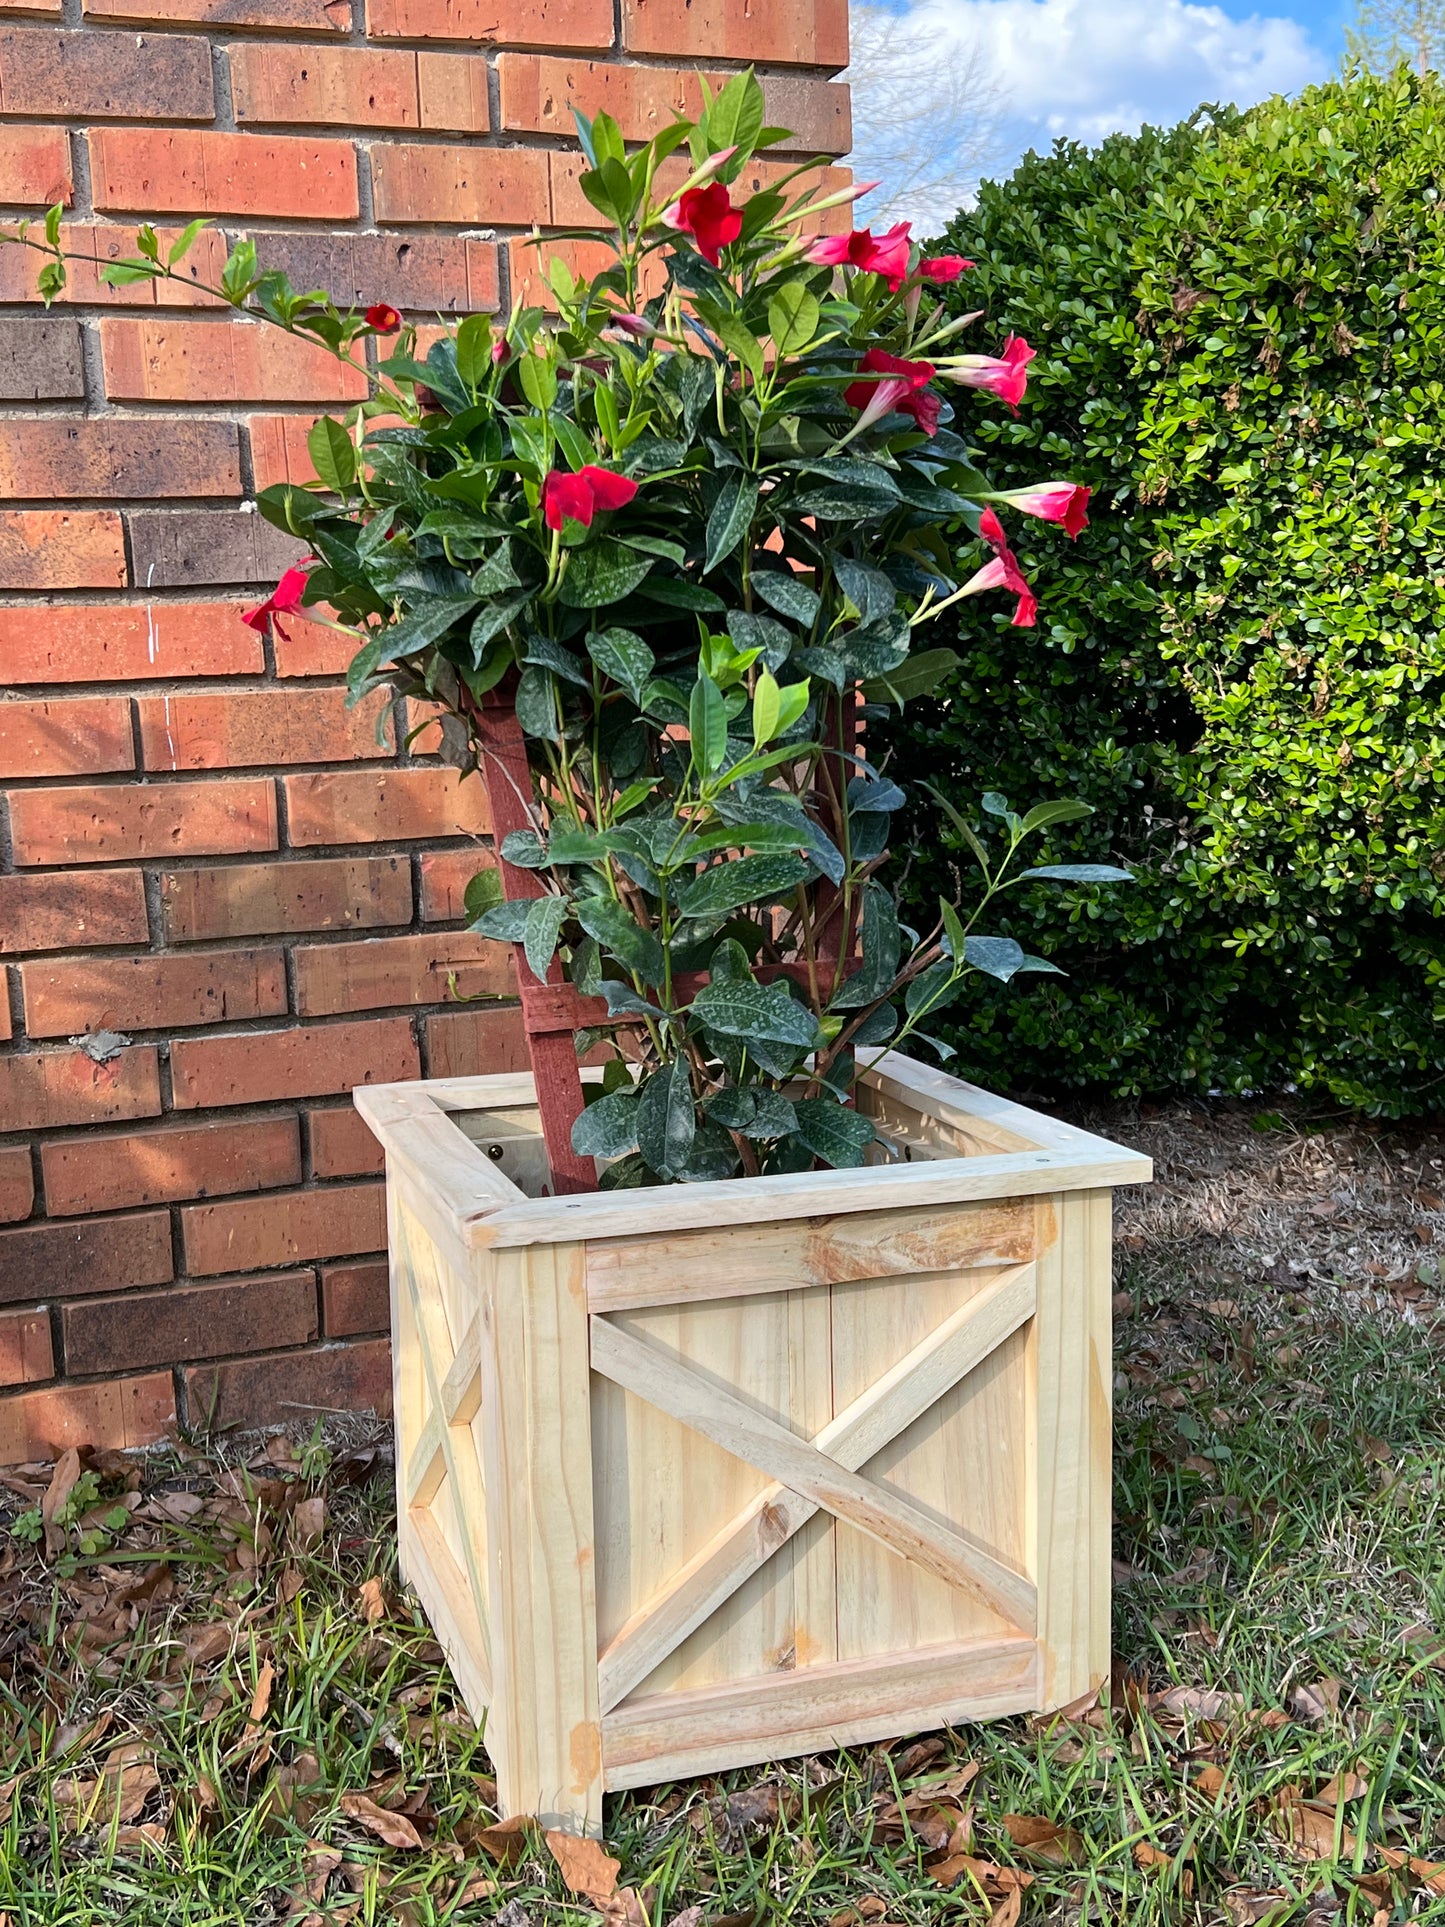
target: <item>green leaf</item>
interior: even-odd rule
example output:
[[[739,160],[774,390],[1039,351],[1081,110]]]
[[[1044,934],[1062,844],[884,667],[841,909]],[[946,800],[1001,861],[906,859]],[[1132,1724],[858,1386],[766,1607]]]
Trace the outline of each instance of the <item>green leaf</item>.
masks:
[[[529,665],[523,669],[518,682],[515,703],[517,721],[525,733],[542,740],[560,741],[557,715],[556,686],[554,678],[548,670],[535,665]]]
[[[1135,881],[1133,873],[1126,869],[1106,864],[1082,863],[1040,866],[1020,872],[1018,880],[1036,879],[1080,883],[1098,883]]]
[[[1024,834],[1058,823],[1078,820],[1094,814],[1093,807],[1079,800],[1068,799],[1037,804],[1024,816],[1021,828]]]
[[[181,232],[169,249],[167,260],[168,266],[174,266],[183,259],[190,250],[198,236],[208,225],[208,217],[201,217],[191,221]]]
[[[800,281],[783,284],[769,299],[767,311],[769,330],[779,356],[795,356],[804,351],[811,343],[817,331],[821,313],[819,301],[805,282]]]
[[[601,862],[607,854],[608,842],[606,838],[588,830],[570,829],[564,827],[554,829],[548,840],[549,857],[553,864],[566,865],[581,863],[595,864]]]
[[[948,954],[956,962],[965,956],[967,938],[965,928],[955,907],[945,899],[940,899],[940,910],[948,941]]]
[[[653,986],[661,985],[665,973],[662,947],[654,933],[638,924],[629,912],[610,898],[584,897],[576,903],[576,915],[583,928],[628,969]]]
[[[792,890],[808,873],[808,865],[794,854],[751,854],[716,866],[699,874],[678,893],[678,915],[689,918],[720,918],[743,906],[766,903]]]
[[[100,279],[108,285],[119,287],[155,280],[161,271],[145,261],[113,261],[100,270]],[[58,268],[61,263],[49,263],[47,267]],[[42,270],[43,277],[47,270]]]
[[[713,773],[721,767],[727,752],[727,711],[724,697],[717,685],[704,673],[700,673],[692,691],[689,706],[689,726],[693,763],[704,774]]]
[[[569,905],[564,897],[549,894],[532,901],[529,907],[523,934],[523,947],[528,966],[539,982],[544,982],[556,949],[562,927],[569,913]]]
[[[765,112],[763,89],[750,68],[728,80],[699,118],[711,154],[732,146],[739,150],[738,171],[751,153],[763,129]]]
[[[781,708],[779,686],[771,674],[765,670],[757,679],[754,690],[752,712],[753,738],[755,747],[760,750],[777,735]]]
[[[754,478],[741,470],[732,470],[725,479],[706,523],[707,548],[703,571],[705,575],[736,549],[747,533],[759,502],[759,487]]]
[[[1014,939],[983,936],[969,936],[963,946],[963,957],[969,965],[1006,983],[1017,973],[1023,963],[1024,952]]]
[[[861,932],[863,959],[860,969],[847,979],[832,1000],[832,1008],[840,1010],[860,1008],[872,1003],[888,991],[897,977],[902,940],[893,897],[879,883],[870,880],[864,887]]]
[[[868,1146],[875,1140],[876,1130],[870,1119],[831,1098],[795,1100],[793,1107],[796,1114],[796,1135],[810,1152],[834,1168],[852,1168],[863,1165]]]
[[[518,357],[514,369],[526,397],[533,407],[541,413],[549,412],[557,397],[557,376],[550,360],[530,350]]]
[[[522,942],[532,899],[506,901],[487,908],[473,922],[472,928],[482,936],[508,942]]]
[[[670,1066],[653,1074],[642,1088],[637,1111],[637,1140],[640,1153],[653,1170],[664,1176],[672,1176],[687,1162],[696,1130],[696,1113],[686,1057],[679,1055]]]
[[[500,874],[495,865],[489,865],[471,878],[466,887],[464,895],[464,911],[468,922],[474,922],[502,901],[503,889]]]
[[[952,649],[940,648],[909,655],[901,665],[863,683],[865,701],[902,704],[916,697],[929,694],[958,667],[961,659]]]
[[[350,490],[356,480],[357,466],[355,446],[342,424],[329,416],[320,416],[308,435],[308,452],[315,472],[319,480],[335,493],[344,494]]]
[[[795,1045],[798,1049],[813,1047],[819,1031],[813,1013],[792,997],[784,984],[760,985],[750,980],[731,980],[706,984],[693,999],[690,1012],[697,1021],[722,1035]]]
[[[66,287],[66,270],[63,262],[49,259],[40,269],[37,278],[37,289],[47,309]]]
[[[44,219],[44,231],[45,239],[49,247],[56,249],[59,245],[64,209],[62,202],[49,206]]]
[[[469,637],[474,663],[480,667],[486,647],[529,606],[534,592],[527,588],[521,588],[510,595],[499,597],[483,607],[471,625]]]
[[[905,995],[905,1009],[910,1019],[922,1018],[952,998],[963,979],[948,962],[941,962],[932,966],[910,982]]]
[[[457,368],[459,377],[473,397],[489,378],[492,366],[492,328],[485,315],[472,315],[463,320],[458,327],[456,341]]]
[[[603,537],[572,551],[562,581],[559,598],[565,607],[588,609],[603,607],[621,600],[638,588],[653,567],[653,560],[610,538]]]
[[[438,598],[418,597],[410,612],[381,633],[377,667],[432,646],[477,606],[477,598]]]
[[[770,570],[755,571],[750,580],[754,591],[770,608],[808,628],[812,627],[821,609],[821,603],[816,593],[796,575]]]
[[[571,1146],[576,1154],[583,1157],[612,1158],[622,1155],[636,1148],[638,1131],[639,1095],[634,1088],[609,1093],[586,1107],[572,1125]]]
[[[637,706],[641,708],[644,688],[655,666],[653,653],[644,641],[632,631],[617,626],[605,630],[588,632],[585,645],[590,656],[604,675],[624,688]]]

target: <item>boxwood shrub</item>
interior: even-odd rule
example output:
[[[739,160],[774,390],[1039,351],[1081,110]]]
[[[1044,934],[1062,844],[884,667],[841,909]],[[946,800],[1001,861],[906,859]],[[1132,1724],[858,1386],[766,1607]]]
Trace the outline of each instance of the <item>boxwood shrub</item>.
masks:
[[[967,1069],[1019,1089],[1090,1085],[1118,1093],[1297,1086],[1391,1115],[1445,1108],[1445,114],[1441,82],[1359,74],[1241,114],[1205,109],[1183,126],[1030,157],[952,225],[947,242],[979,263],[956,295],[1039,350],[1018,420],[995,410],[980,437],[999,488],[1065,473],[1095,486],[1091,525],[1061,560],[1056,531],[1037,531],[1035,566],[1047,580],[1037,628],[1022,631],[968,603],[959,625],[960,668],[940,700],[912,703],[891,733],[895,773],[934,782],[968,811],[982,792],[1085,795],[1098,812],[1058,854],[1122,858],[1138,869],[1136,889],[1079,893],[1065,925],[1054,898],[1017,898],[1012,934],[1068,971],[1018,1000],[974,996],[951,1031]],[[928,905],[954,856],[918,783],[910,888]]]

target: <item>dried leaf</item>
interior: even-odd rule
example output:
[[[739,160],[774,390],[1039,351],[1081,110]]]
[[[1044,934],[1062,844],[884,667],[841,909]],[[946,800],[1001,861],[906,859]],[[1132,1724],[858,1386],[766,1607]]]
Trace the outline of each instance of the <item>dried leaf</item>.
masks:
[[[1370,1781],[1350,1768],[1328,1780],[1312,1798],[1310,1804],[1332,1807],[1366,1797],[1370,1789]]]
[[[463,1875],[452,1894],[449,1905],[454,1910],[464,1905],[494,1896],[499,1890],[498,1883],[487,1876],[476,1872]]]
[[[1022,1897],[1019,1889],[1012,1889],[1004,1894],[994,1907],[989,1917],[989,1927],[1014,1927],[1020,1916]]]
[[[324,1900],[331,1875],[340,1864],[343,1857],[340,1851],[314,1839],[309,1839],[303,1864],[303,1886],[291,1895],[288,1902],[288,1911],[293,1914],[301,1912],[312,1904]]]
[[[364,1581],[359,1590],[358,1602],[363,1619],[369,1624],[375,1624],[385,1619],[387,1612],[382,1583],[378,1577],[371,1577]]]
[[[167,1838],[167,1828],[159,1823],[152,1822],[139,1825],[119,1827],[115,1835],[116,1851],[122,1851],[155,1848],[164,1848]]]
[[[64,1778],[54,1783],[53,1798],[70,1828],[76,1830],[129,1824],[138,1818],[149,1796],[160,1788],[160,1777],[141,1743],[131,1742],[114,1750],[99,1778],[91,1780]]]
[[[1423,1886],[1434,1896],[1445,1896],[1445,1863],[1434,1863],[1402,1851],[1382,1846],[1377,1849],[1386,1864],[1398,1871],[1407,1872],[1413,1880]]]
[[[1241,1890],[1223,1895],[1223,1903],[1232,1927],[1260,1927],[1261,1923],[1283,1921],[1294,1910],[1293,1903],[1282,1891]]]
[[[342,1794],[340,1805],[344,1814],[390,1847],[414,1850],[424,1847],[423,1839],[410,1818],[382,1807],[363,1793]]]
[[[1004,1814],[1001,1823],[1018,1849],[1052,1865],[1065,1866],[1077,1864],[1085,1855],[1085,1842],[1077,1831],[1039,1816]]]
[[[1158,1714],[1176,1718],[1192,1717],[1212,1721],[1221,1721],[1245,1710],[1247,1703],[1243,1696],[1236,1693],[1176,1686],[1162,1693],[1149,1695],[1149,1707]]]
[[[546,1844],[561,1873],[565,1885],[574,1893],[582,1894],[600,1904],[615,1893],[621,1863],[607,1854],[598,1840],[569,1834],[553,1829],[545,1832]]]
[[[236,1629],[229,1622],[221,1621],[189,1628],[182,1635],[183,1656],[186,1663],[192,1666],[206,1665],[227,1654],[230,1650]]]
[[[253,1696],[248,1717],[249,1726],[258,1726],[264,1719],[268,1710],[276,1676],[274,1667],[268,1659],[262,1664]]]
[[[1142,1871],[1157,1871],[1172,1866],[1174,1857],[1146,1841],[1140,1840],[1135,1843],[1132,1850],[1135,1863]]]
[[[458,1836],[466,1848],[479,1850],[502,1869],[509,1869],[519,1863],[526,1855],[529,1845],[528,1835],[535,1822],[528,1816],[515,1815],[491,1824],[464,1823],[458,1830]]]
[[[1204,1762],[1192,1776],[1192,1785],[1202,1793],[1217,1800],[1231,1785],[1227,1775],[1223,1769],[1213,1762]]]
[[[1341,1681],[1335,1678],[1322,1678],[1309,1685],[1297,1685],[1292,1689],[1289,1699],[1290,1710],[1296,1719],[1311,1724],[1321,1724],[1338,1715]]]
[[[1286,1843],[1298,1857],[1308,1860],[1326,1860],[1351,1855],[1355,1847],[1355,1836],[1350,1829],[1341,1826],[1337,1840],[1337,1818],[1297,1800],[1288,1800],[1282,1804],[1279,1813],[1279,1830]]]
[[[647,1911],[635,1888],[628,1887],[617,1890],[612,1896],[601,1903],[601,1919],[610,1927],[650,1927]]]
[[[44,1543],[47,1556],[53,1558],[64,1548],[65,1532],[56,1522],[80,1476],[81,1465],[78,1451],[72,1447],[63,1453],[56,1463],[40,1508],[44,1531]]]
[[[303,1500],[296,1506],[291,1518],[291,1536],[294,1544],[302,1551],[309,1550],[318,1543],[322,1535],[326,1514],[326,1505],[323,1496],[314,1496]]]
[[[701,1905],[693,1905],[672,1917],[665,1927],[703,1927],[704,1911]]]

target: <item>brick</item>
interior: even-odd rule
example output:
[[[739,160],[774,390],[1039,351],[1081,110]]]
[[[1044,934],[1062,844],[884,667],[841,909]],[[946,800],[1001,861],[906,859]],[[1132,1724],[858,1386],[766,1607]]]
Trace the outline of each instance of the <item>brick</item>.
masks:
[[[237,27],[270,28],[291,32],[339,33],[348,31],[352,22],[349,0],[87,0],[83,10],[88,20],[128,22],[186,22],[232,29]]]
[[[55,1374],[49,1316],[45,1308],[19,1309],[0,1314],[0,1386],[10,1387],[47,1380]]]
[[[622,0],[622,45],[628,53],[679,57],[688,60],[720,59],[802,65],[837,70],[848,65],[847,0],[769,0],[768,6],[756,6],[753,0],[715,0],[705,8],[692,6],[692,0]]]
[[[38,1392],[17,1394],[0,1400],[0,1463],[12,1464],[57,1457],[67,1449],[86,1445],[109,1450],[133,1450],[158,1442],[176,1425],[172,1375],[167,1371],[103,1383],[69,1384]]]
[[[112,400],[160,402],[310,401],[362,399],[368,391],[363,371],[342,366],[321,345],[300,341],[263,322],[108,318],[99,323],[106,394]]]
[[[398,225],[444,222],[456,225],[503,223],[510,225],[549,224],[552,215],[547,153],[537,149],[412,144],[401,142],[371,149],[376,219]]]
[[[0,27],[0,113],[48,118],[210,120],[214,112],[210,49],[205,41],[195,37],[127,35]]]
[[[0,954],[146,943],[149,934],[143,877],[140,872],[115,870],[88,874],[59,873],[29,876],[0,876]]]
[[[366,0],[367,35],[376,38],[453,39],[510,45],[604,50],[612,46],[613,20],[611,0],[434,0]]]
[[[164,307],[229,307],[193,283],[218,281],[227,250],[225,235],[214,229],[201,232],[178,267],[178,280],[112,286],[100,280],[100,269],[109,262],[135,255],[135,223],[118,224],[88,222],[62,224],[59,241],[67,256],[67,283],[56,299],[61,305],[108,305]],[[38,257],[30,251],[0,248],[0,301],[39,303],[41,297],[37,285]],[[156,229],[161,252],[168,253],[184,224]]]
[[[273,638],[273,651],[277,678],[288,679],[315,676],[333,676],[346,673],[357,650],[357,640],[354,635],[331,629],[318,622],[299,619],[287,625],[286,636],[276,632]],[[258,480],[257,487],[265,486]]]
[[[41,1148],[47,1214],[54,1218],[298,1185],[302,1178],[298,1119],[290,1115],[259,1120],[177,1125],[138,1131],[48,1139]]]
[[[29,1150],[23,1146],[0,1149],[0,1223],[13,1223],[27,1218],[32,1210],[35,1192],[33,1172]]]
[[[626,140],[647,141],[670,124],[678,113],[694,119],[703,104],[699,78],[694,70],[621,64],[506,51],[496,58],[500,85],[500,127],[505,130],[550,135],[574,142],[573,106],[591,117],[602,111],[616,119]],[[767,76],[763,81],[769,123],[790,128],[793,138],[782,147],[810,153],[846,153],[852,144],[848,87],[805,75]],[[728,74],[715,71],[705,76],[714,90],[727,82]]]
[[[356,219],[359,210],[355,151],[349,142],[334,139],[271,137],[215,131],[105,128],[88,135],[95,207],[103,212],[172,213],[185,217],[231,215],[346,221]]]
[[[519,1007],[496,1010],[473,1010],[429,1016],[425,1021],[427,1075],[436,1078],[456,1078],[515,1071],[529,1071],[531,1066]]]
[[[42,1297],[52,1299],[99,1291],[124,1289],[166,1283],[174,1276],[169,1212],[157,1211],[133,1215],[79,1219],[68,1222],[38,1221],[0,1233],[0,1304]]]
[[[343,305],[365,306],[382,299],[401,309],[427,314],[496,311],[500,301],[495,243],[451,235],[337,234],[259,232],[254,234],[260,267],[285,271],[295,287],[324,287]]]
[[[547,264],[552,258],[564,261],[576,278],[591,278],[601,271],[615,265],[616,257],[610,246],[600,241],[548,238],[544,254],[525,237],[515,237],[507,242],[510,282],[513,300],[555,311],[556,300],[547,277]],[[661,291],[667,277],[659,255],[655,254],[644,261],[639,279],[642,298],[650,298]]]
[[[134,768],[129,703],[121,697],[100,697],[55,701],[0,701],[0,777],[10,779],[125,771]]]
[[[85,683],[259,674],[265,665],[261,637],[239,620],[243,604],[157,601],[144,605],[31,604],[0,609],[0,655],[7,683]]]
[[[474,848],[425,853],[420,860],[420,908],[424,922],[459,921],[465,914],[464,892],[472,878],[482,870],[495,867],[492,857]]]
[[[14,860],[18,867],[188,855],[217,855],[277,849],[278,835],[274,788],[269,778],[226,781],[33,789],[9,793]]]
[[[490,828],[484,787],[476,777],[464,781],[452,769],[424,768],[327,773],[283,777],[288,821],[288,840],[292,846],[331,845],[465,835]]]
[[[9,1000],[8,971],[0,966],[0,1042],[10,1042],[13,1036],[13,1023]]]
[[[321,1273],[323,1327],[328,1338],[340,1338],[388,1331],[390,1326],[390,1299],[388,1267],[384,1260],[353,1265],[324,1266]]]
[[[180,1211],[186,1272],[195,1277],[289,1265],[312,1259],[346,1256],[384,1249],[386,1241],[385,1185],[365,1183],[187,1206]]]
[[[305,931],[365,929],[409,924],[413,910],[409,866],[405,856],[278,861],[167,872],[161,878],[163,922],[167,942],[227,939]]]
[[[165,1365],[278,1346],[306,1344],[318,1335],[317,1296],[315,1275],[310,1270],[235,1280],[216,1285],[180,1285],[167,1290],[84,1300],[64,1306],[61,1316],[66,1370],[75,1374],[98,1374],[151,1365]]]
[[[116,589],[126,584],[126,567],[121,518],[111,511],[51,510],[0,510],[0,589],[25,591],[82,588]]]
[[[459,996],[516,996],[511,950],[466,932],[361,939],[355,942],[299,946],[295,952],[297,1010],[302,1016],[320,1016],[406,1004],[441,1003],[450,998],[449,979],[455,976]]]
[[[0,343],[0,400],[42,400],[79,399],[85,394],[79,323],[72,319],[56,317],[38,319],[9,317]]]
[[[147,770],[172,771],[376,759],[393,754],[394,732],[388,719],[383,742],[377,743],[377,720],[386,716],[389,697],[381,691],[349,710],[344,688],[319,690],[268,690],[142,698],[138,704],[143,758]]]
[[[140,511],[128,516],[136,583],[144,588],[207,587],[225,584],[272,585],[307,553],[305,544],[267,523],[257,512],[203,511]],[[237,610],[228,619],[240,626]]]
[[[283,954],[278,948],[170,956],[72,958],[24,964],[21,969],[27,1034],[33,1038],[72,1036],[82,1032],[167,1029],[285,1015],[288,1001]]]
[[[127,1048],[104,1064],[97,1064],[80,1050],[28,1053],[0,1058],[0,1131],[24,1131],[157,1116],[161,1113],[157,1051],[151,1046]]]
[[[382,1147],[354,1108],[314,1110],[307,1113],[310,1142],[312,1175],[319,1179],[380,1175],[384,1171],[385,1161]]]
[[[239,459],[239,430],[231,423],[200,421],[10,417],[10,432],[0,443],[0,495],[17,500],[65,497],[141,498],[238,496],[242,493]]]
[[[390,1416],[392,1400],[390,1349],[386,1339],[373,1339],[190,1368],[184,1373],[190,1424],[199,1429],[306,1422],[327,1411],[369,1410],[384,1418]]]
[[[481,55],[422,53],[355,48],[238,44],[231,49],[230,61],[235,115],[240,122],[416,129],[481,133],[487,130],[486,66]]]
[[[176,1041],[170,1054],[175,1109],[214,1107],[340,1094],[361,1085],[414,1079],[420,1075],[420,1062],[410,1020],[404,1016],[387,1019]]]
[[[6,0],[0,7],[0,13],[16,15],[59,18],[62,12],[63,0]]]
[[[64,130],[57,127],[13,126],[0,129],[0,203],[40,209],[58,203],[69,204],[74,196],[68,139]]]

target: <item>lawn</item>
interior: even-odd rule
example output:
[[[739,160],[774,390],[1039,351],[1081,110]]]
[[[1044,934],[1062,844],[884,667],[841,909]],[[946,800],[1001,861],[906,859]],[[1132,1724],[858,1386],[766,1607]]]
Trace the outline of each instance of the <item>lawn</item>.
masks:
[[[1049,1720],[1018,1720],[617,1797],[609,1806],[607,1856],[558,1852],[525,1825],[498,1825],[484,1744],[460,1708],[439,1650],[396,1575],[387,1439],[379,1427],[340,1418],[284,1436],[176,1444],[133,1461],[101,1454],[0,1477],[0,1922],[5,1927],[255,1927],[271,1922],[524,1927],[606,1919],[629,1927],[950,1922],[1364,1923],[1445,1917],[1445,1338],[1435,1253],[1445,1238],[1445,1142],[1439,1134],[1286,1115],[1182,1108],[1083,1120],[1154,1152],[1160,1183],[1121,1202],[1116,1345],[1116,1667],[1106,1694]]]

